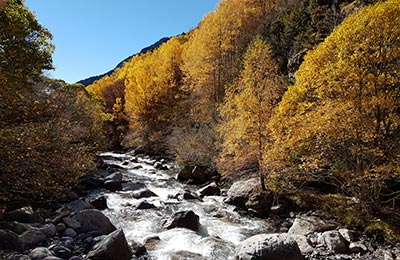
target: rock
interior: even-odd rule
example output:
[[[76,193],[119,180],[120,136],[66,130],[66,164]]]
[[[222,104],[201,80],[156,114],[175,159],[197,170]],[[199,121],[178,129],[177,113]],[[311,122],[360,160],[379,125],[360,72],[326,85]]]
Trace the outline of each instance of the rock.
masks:
[[[143,189],[147,188],[146,185],[140,182],[127,182],[129,183],[124,183],[122,184],[123,188],[123,191],[134,191]]]
[[[103,188],[104,183],[104,179],[93,175],[88,175],[82,178],[81,177],[80,183],[86,187],[86,189],[98,189]]]
[[[157,197],[159,196],[150,190],[146,188],[138,191],[133,192],[132,196],[137,199],[153,197]]]
[[[348,251],[347,244],[346,240],[343,238],[339,231],[335,230],[330,230],[332,231],[327,231],[321,234],[321,235],[318,242],[321,244],[325,244],[329,251],[336,254],[345,253]]]
[[[293,238],[289,235],[285,234],[260,234],[249,238],[239,244],[237,248],[236,253],[235,259],[240,260],[303,260],[303,257],[297,244]]]
[[[41,220],[34,212],[32,208],[33,207],[27,206],[29,207],[24,207],[7,213],[6,215],[6,219],[11,221],[15,221],[23,223],[29,223],[38,222]]]
[[[177,228],[185,228],[190,229],[194,231],[197,231],[200,226],[199,220],[199,216],[194,213],[194,212],[190,210],[191,211],[182,211],[174,213],[164,224],[164,228],[168,229]]]
[[[364,252],[368,250],[367,246],[362,242],[360,241],[356,242],[351,242],[349,245],[349,250],[353,253],[355,253]]]
[[[339,229],[339,232],[346,241],[350,243],[350,242],[354,242],[356,238],[356,232],[348,229]]]
[[[296,242],[299,248],[302,255],[306,255],[311,254],[314,250],[314,249],[311,245],[310,241],[309,240],[306,236],[302,235],[291,235],[291,236]]]
[[[241,208],[254,211],[258,215],[265,216],[269,214],[272,203],[272,197],[270,193],[263,191],[259,190],[259,182],[258,178],[254,178],[248,180],[235,182],[230,188],[227,193],[228,197],[227,202],[235,205]]]
[[[32,229],[34,228],[31,229],[26,231],[20,235],[20,239],[22,240],[22,244],[23,243],[25,248],[30,248],[38,245],[46,241],[46,235],[41,231],[37,229]]]
[[[157,207],[155,205],[150,203],[146,201],[143,201],[139,203],[136,207],[137,210],[146,209],[153,209]]]
[[[64,260],[60,258],[55,256],[49,256],[43,259],[44,260]]]
[[[130,250],[124,234],[122,230],[116,230],[102,239],[98,244],[94,246],[93,250],[88,253],[88,259],[98,260],[102,259],[117,260],[130,260],[132,256],[132,252]]]
[[[220,195],[220,189],[216,184],[215,182],[214,182],[202,188],[197,191],[198,196],[202,198],[206,196],[209,196]]]
[[[56,228],[57,232],[61,233],[62,232],[66,229],[66,225],[63,223],[58,223],[56,226]]]
[[[71,250],[66,247],[62,246],[55,246],[52,250],[57,257],[64,259],[68,259],[73,256]]]
[[[218,174],[206,168],[198,166],[184,166],[178,174],[176,178],[180,181],[185,182],[187,182],[191,184],[203,184],[211,180],[217,176]]]
[[[67,228],[63,233],[64,236],[68,237],[72,237],[72,238],[77,236],[77,234],[75,230],[71,228]]]
[[[73,218],[75,220],[82,226],[76,230],[80,233],[82,233],[93,232],[94,234],[101,235],[106,235],[116,230],[115,226],[111,223],[109,219],[100,211],[95,209],[91,209],[87,210],[83,210],[74,215]]]
[[[173,253],[175,254],[171,256],[170,260],[209,260],[210,258],[205,257],[200,254],[192,252],[180,250],[181,251],[177,251]]]
[[[29,256],[25,255],[17,254],[13,254],[9,256],[5,259],[8,260],[32,260]]]
[[[152,236],[154,237],[149,237],[145,239],[144,245],[147,250],[154,250],[155,248],[160,242],[161,241],[160,237],[156,236]]]
[[[270,210],[270,213],[276,215],[282,214],[285,210],[284,206],[282,205],[275,205],[277,206],[272,206]]]
[[[39,247],[34,249],[29,253],[29,257],[33,260],[41,260],[49,256],[51,256],[53,255],[50,250],[45,247]]]
[[[92,198],[88,202],[92,205],[97,209],[99,210],[103,210],[107,208],[107,201],[105,197],[103,196],[98,196],[100,197]]]
[[[184,190],[178,193],[174,196],[172,197],[179,200],[192,200],[197,199],[195,200],[200,200],[202,199],[195,194],[190,191],[186,190]]]
[[[84,210],[90,209],[94,209],[94,206],[83,200],[79,199],[71,202],[66,205],[66,209],[71,212],[78,212]]]
[[[135,241],[132,241],[130,244],[130,248],[133,254],[137,256],[140,256],[146,253],[147,251],[144,245],[141,244]]]
[[[122,181],[123,176],[122,175],[120,172],[117,172],[113,173],[108,176],[107,176],[105,180],[107,181],[108,180],[115,180]]]
[[[59,244],[58,245],[66,247],[70,249],[71,250],[73,250],[75,245],[74,239],[71,237],[62,237],[62,238]]]
[[[53,224],[47,224],[43,226],[40,228],[40,232],[41,230],[46,236],[47,237],[52,238],[50,237],[54,237],[57,233],[56,226]]]
[[[1,221],[0,224],[0,229],[10,230],[11,231],[17,234],[21,234],[26,231],[29,227],[29,225],[27,224],[25,224],[14,221],[13,222]]]
[[[22,240],[18,237],[18,235],[11,231],[7,230],[0,230],[0,250],[10,250],[14,251],[21,252],[23,251],[24,247]]]
[[[63,218],[63,222],[65,223],[67,227],[74,229],[77,229],[81,227],[80,223],[74,219],[70,217],[65,217],[67,218]]]
[[[84,259],[78,256],[74,256],[69,259],[70,260],[82,260]]]
[[[160,170],[168,170],[168,167],[162,163],[160,162],[155,162],[154,164],[154,168]]]
[[[106,189],[110,191],[117,191],[122,190],[122,182],[119,180],[106,180],[104,183],[105,190]]]
[[[317,232],[321,232],[334,229],[335,225],[322,220],[320,218],[313,216],[298,216],[294,221],[288,232],[290,234],[306,235]]]

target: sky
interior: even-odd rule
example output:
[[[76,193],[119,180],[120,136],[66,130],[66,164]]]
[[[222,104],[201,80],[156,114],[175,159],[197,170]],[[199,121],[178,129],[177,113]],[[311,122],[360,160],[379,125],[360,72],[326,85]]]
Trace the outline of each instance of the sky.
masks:
[[[118,0],[114,1],[106,0],[25,0],[25,4],[35,15],[40,24],[49,29],[53,36],[53,43],[56,49],[53,55],[53,63],[56,69],[48,73],[50,77],[64,80],[69,83],[73,83],[91,76],[102,74],[114,68],[119,62],[164,37],[177,35],[196,27],[205,14],[216,9],[219,0]]]

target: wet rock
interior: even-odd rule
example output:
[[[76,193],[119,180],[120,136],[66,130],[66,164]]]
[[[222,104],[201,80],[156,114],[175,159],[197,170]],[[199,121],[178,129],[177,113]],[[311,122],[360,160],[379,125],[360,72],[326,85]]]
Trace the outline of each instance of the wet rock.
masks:
[[[62,246],[57,246],[52,249],[52,250],[57,257],[64,259],[69,259],[72,255],[72,253],[70,249],[66,247]]]
[[[69,259],[70,260],[82,260],[84,259],[78,256],[74,256]]]
[[[111,223],[109,219],[100,211],[95,209],[91,209],[87,210],[83,210],[74,215],[73,218],[75,220],[82,226],[76,230],[80,233],[84,233],[91,232],[98,235],[106,235],[116,230],[115,226]]]
[[[173,214],[164,224],[164,228],[168,229],[177,228],[185,228],[190,229],[194,231],[197,231],[200,226],[199,220],[199,216],[197,215],[192,211],[181,211]]]
[[[137,199],[153,197],[157,197],[159,196],[150,190],[146,188],[144,189],[143,189],[136,191],[132,193],[132,197]]]
[[[127,182],[129,183],[124,183],[122,184],[123,188],[123,191],[134,191],[143,189],[147,188],[146,185],[140,182]]]
[[[104,188],[110,191],[117,191],[122,190],[122,181],[120,180],[106,180],[104,183]]]
[[[188,190],[184,190],[176,194],[176,195],[172,197],[179,200],[201,200],[201,198],[195,194]]]
[[[88,259],[98,260],[102,259],[123,260],[130,260],[132,256],[132,252],[131,252],[127,242],[124,234],[122,230],[116,230],[102,239],[98,244],[94,246],[93,250],[88,253]]]
[[[40,217],[35,214],[32,208],[33,207],[27,206],[29,207],[24,207],[10,212],[6,214],[6,219],[10,221],[15,221],[23,223],[30,223],[37,222],[41,221]]]
[[[158,208],[155,205],[150,203],[146,201],[141,201],[136,207],[137,210],[147,209],[151,209]]]
[[[202,188],[197,191],[198,196],[202,198],[206,196],[209,196],[220,195],[221,190],[220,189],[216,184],[217,183],[212,183]]]
[[[335,224],[334,224],[324,221],[317,217],[313,216],[299,216],[294,220],[293,224],[287,233],[291,234],[306,235],[317,232],[321,232],[334,229],[335,228]]]
[[[137,256],[140,256],[146,253],[147,251],[144,245],[141,244],[135,241],[132,241],[130,244],[130,248],[133,254]]]
[[[249,238],[239,244],[237,248],[236,253],[235,259],[240,260],[284,260],[303,260],[300,250],[297,244],[293,238],[289,235],[285,234],[261,234]]]
[[[49,256],[51,256],[53,255],[50,250],[45,247],[39,247],[34,249],[29,253],[29,257],[33,260],[41,260]]]
[[[71,228],[67,228],[63,233],[63,235],[67,237],[71,237],[72,238],[77,236],[77,232],[73,229]]]
[[[169,259],[174,260],[209,260],[209,258],[205,257],[200,254],[192,252],[186,251],[176,251],[178,252],[174,252],[174,255]]]
[[[160,237],[156,236],[152,236],[154,237],[149,237],[145,239],[144,245],[147,250],[154,250],[155,248],[160,242],[161,241]]]
[[[321,234],[321,235],[318,242],[321,244],[325,244],[329,251],[336,254],[342,253],[346,253],[348,251],[347,244],[346,240],[343,238],[339,231],[335,230],[331,230],[333,231],[327,231]]]
[[[18,235],[11,231],[7,230],[0,230],[0,250],[10,250],[19,252],[23,251],[24,247],[22,240],[18,237]]]
[[[79,199],[77,200],[75,200],[69,203],[65,206],[65,209],[71,212],[78,212],[84,210],[90,209],[94,209],[94,206],[87,202],[83,200]]]
[[[25,248],[31,248],[40,244],[41,244],[46,241],[46,235],[41,231],[37,229],[33,229],[33,228],[26,231],[20,235],[20,238]]]
[[[270,213],[276,215],[282,214],[285,210],[284,206],[282,205],[275,205],[277,206],[272,206],[270,210]]]
[[[92,198],[88,201],[91,205],[93,205],[96,209],[100,210],[103,210],[107,208],[107,201],[105,197],[103,196],[98,196],[100,197]]]
[[[41,230],[46,236],[47,237],[52,238],[50,237],[54,237],[57,233],[56,226],[53,224],[47,224],[43,226],[40,228],[40,232]]]
[[[253,211],[257,215],[261,215],[265,216],[269,214],[272,203],[272,197],[270,193],[260,190],[259,186],[259,182],[258,178],[254,178],[248,180],[235,182],[228,191],[227,195],[228,195],[227,203],[232,204],[244,209]]]
[[[203,184],[211,180],[217,176],[219,175],[215,172],[203,167],[197,166],[186,166],[181,169],[177,176],[177,179],[182,182],[186,182],[192,184]]]
[[[43,259],[44,260],[64,260],[60,258],[55,256],[49,256]]]

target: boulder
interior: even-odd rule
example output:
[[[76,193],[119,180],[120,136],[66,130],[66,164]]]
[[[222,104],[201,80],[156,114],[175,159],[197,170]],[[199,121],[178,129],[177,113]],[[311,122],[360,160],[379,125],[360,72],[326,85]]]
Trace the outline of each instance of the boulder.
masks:
[[[311,254],[314,250],[314,249],[311,245],[310,241],[309,240],[306,236],[302,235],[291,235],[291,236],[296,242],[299,248],[302,255],[307,255]]]
[[[47,237],[54,237],[57,233],[56,226],[53,224],[47,224],[43,226],[40,228],[40,232],[41,230],[46,236]]]
[[[190,210],[191,211],[182,211],[174,213],[164,224],[164,228],[168,229],[179,228],[185,228],[190,229],[194,231],[197,231],[200,226],[199,220],[199,216],[194,213],[194,212]]]
[[[142,198],[157,197],[157,194],[156,194],[150,190],[146,188],[144,189],[143,189],[136,191],[132,193],[133,198],[140,199]]]
[[[74,219],[70,217],[67,217],[63,218],[63,221],[67,227],[74,229],[77,229],[81,227],[80,223]]]
[[[192,184],[203,184],[219,176],[216,172],[204,167],[196,166],[186,166],[181,169],[176,178],[180,181],[182,182],[186,182]]]
[[[107,235],[117,229],[115,227],[111,222],[101,211],[94,209],[90,209],[88,210],[83,210],[75,214],[72,218],[78,222],[82,226],[76,230],[80,233],[84,233],[91,232],[97,235]]]
[[[332,231],[327,231],[321,234],[321,235],[318,240],[319,244],[324,244],[331,253],[339,254],[348,252],[347,242],[346,241],[340,233],[339,231],[335,230],[330,230]]]
[[[158,170],[168,170],[168,166],[167,166],[160,162],[155,162],[154,164],[154,168]]]
[[[174,196],[172,197],[179,200],[195,200],[193,199],[201,200],[201,198],[195,194],[188,190],[184,190],[178,193]]]
[[[89,199],[89,201],[87,201],[97,209],[99,210],[103,210],[107,208],[107,201],[105,197],[104,196],[100,196],[98,197]]]
[[[43,259],[44,260],[64,260],[60,258],[55,256],[49,256]]]
[[[120,180],[106,180],[104,183],[104,188],[110,191],[117,191],[122,190],[122,181]]]
[[[147,251],[144,245],[142,245],[142,244],[135,241],[133,241],[130,243],[130,247],[131,249],[133,254],[137,256],[140,256],[146,253]]]
[[[86,189],[99,189],[103,188],[104,183],[104,179],[97,176],[92,175],[88,175],[82,178],[81,177],[80,183],[85,186]]]
[[[147,188],[146,185],[140,182],[126,182],[128,183],[124,183],[122,184],[123,188],[123,191],[134,191],[143,189]]]
[[[362,242],[360,241],[356,241],[358,242],[351,242],[349,245],[349,250],[353,253],[355,253],[364,252],[368,250],[367,246]]]
[[[355,231],[347,229],[340,229],[338,230],[342,236],[346,241],[350,243],[350,242],[354,242],[357,236],[357,233]]]
[[[33,260],[42,260],[47,257],[53,255],[50,250],[45,247],[40,247],[33,249],[28,256]]]
[[[63,235],[67,237],[71,237],[72,238],[77,236],[77,234],[75,230],[71,228],[67,228],[63,233]]]
[[[94,209],[94,206],[87,202],[83,200],[79,199],[77,200],[75,200],[67,204],[65,207],[66,210],[72,212],[78,212],[84,210],[90,209]]]
[[[202,198],[206,196],[209,196],[220,195],[221,190],[220,189],[216,184],[215,182],[214,182],[202,188],[197,191],[198,196]]]
[[[288,232],[289,234],[306,235],[317,232],[323,232],[329,230],[331,230],[335,228],[335,224],[324,221],[317,217],[313,216],[297,216],[293,223]]]
[[[132,252],[131,252],[127,242],[124,234],[122,230],[116,230],[102,239],[88,254],[88,259],[97,260],[101,260],[105,259],[110,260],[130,260],[132,256]]]
[[[139,210],[146,209],[153,209],[157,207],[153,204],[146,201],[141,201],[136,207],[135,209]]]
[[[10,221],[15,221],[23,223],[29,223],[38,222],[41,220],[34,212],[32,208],[33,207],[27,206],[7,213],[6,215],[6,219]]]
[[[260,190],[259,186],[259,182],[258,178],[255,178],[236,182],[230,187],[227,194],[228,196],[227,202],[234,205],[247,210],[250,210],[258,215],[265,216],[269,214],[272,203],[272,197],[270,193],[265,191]]]
[[[29,227],[29,225],[27,224],[21,223],[14,221],[13,222],[1,221],[0,224],[0,229],[10,230],[11,231],[19,235],[26,231]]]
[[[72,253],[70,249],[66,247],[62,246],[55,246],[52,250],[57,257],[64,259],[70,259],[68,258],[72,257]]]
[[[249,238],[240,243],[237,248],[236,252],[235,259],[240,260],[296,260],[303,260],[300,250],[296,242],[290,235],[284,234],[260,234]]]
[[[22,240],[18,237],[18,235],[11,231],[7,230],[0,230],[0,250],[10,250],[19,252],[23,251],[24,247]]]
[[[25,248],[31,248],[40,244],[41,244],[46,241],[46,235],[41,231],[37,229],[33,229],[33,228],[26,231],[20,235],[20,238]]]
[[[153,237],[149,237],[145,239],[144,244],[144,245],[147,250],[154,250],[156,247],[161,241],[160,237],[156,236],[151,236]]]

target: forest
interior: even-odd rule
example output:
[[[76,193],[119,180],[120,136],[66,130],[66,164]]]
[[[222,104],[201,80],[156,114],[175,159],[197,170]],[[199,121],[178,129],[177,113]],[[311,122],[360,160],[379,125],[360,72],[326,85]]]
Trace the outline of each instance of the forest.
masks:
[[[350,0],[221,0],[216,10],[206,15],[195,29],[172,38],[155,50],[134,56],[114,72],[86,87],[48,78],[42,72],[52,69],[52,55],[54,48],[51,34],[20,1],[10,0],[0,9],[0,204],[15,203],[24,204],[28,199],[42,202],[62,199],[63,191],[70,189],[79,178],[96,169],[96,152],[108,150],[130,150],[152,155],[161,155],[175,160],[182,166],[200,166],[218,173],[227,181],[251,175],[259,177],[260,189],[272,191],[276,200],[288,198],[305,210],[317,210],[326,215],[339,219],[344,225],[361,228],[372,233],[383,232],[388,240],[400,242],[400,1]]]

